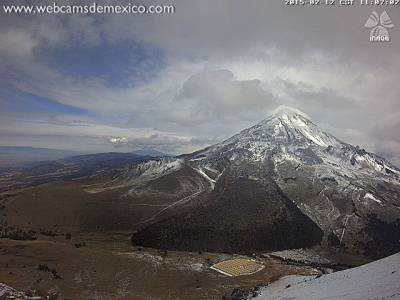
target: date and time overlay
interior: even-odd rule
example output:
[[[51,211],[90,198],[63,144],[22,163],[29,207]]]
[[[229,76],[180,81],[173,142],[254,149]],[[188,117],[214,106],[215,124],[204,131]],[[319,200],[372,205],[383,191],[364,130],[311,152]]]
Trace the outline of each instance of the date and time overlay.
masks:
[[[390,32],[395,26],[392,19],[387,11],[389,8],[394,9],[400,9],[400,0],[283,0],[284,5],[289,6],[300,6],[321,7],[326,6],[339,7],[351,7],[355,6],[370,7],[372,8],[371,14],[366,19],[364,27],[370,30],[369,41],[372,42],[390,42]]]

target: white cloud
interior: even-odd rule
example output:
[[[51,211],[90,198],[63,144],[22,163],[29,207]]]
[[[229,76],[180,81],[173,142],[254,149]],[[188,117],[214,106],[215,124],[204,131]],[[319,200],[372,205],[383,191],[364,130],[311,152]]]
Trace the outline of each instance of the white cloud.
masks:
[[[125,137],[114,137],[109,139],[109,142],[116,145],[123,145],[128,143],[128,139]]]

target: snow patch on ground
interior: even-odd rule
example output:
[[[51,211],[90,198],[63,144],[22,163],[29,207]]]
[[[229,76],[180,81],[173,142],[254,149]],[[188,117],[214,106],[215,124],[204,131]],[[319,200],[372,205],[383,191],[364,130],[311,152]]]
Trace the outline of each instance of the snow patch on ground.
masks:
[[[284,260],[289,260],[303,263],[308,264],[333,264],[333,261],[330,260],[318,254],[316,250],[310,249],[286,249],[288,250],[277,251],[269,253],[267,254],[271,256],[280,258]]]
[[[182,164],[182,160],[178,159],[174,160],[165,160],[157,161],[153,160],[143,163],[143,167],[145,170],[142,174],[141,176],[151,176],[163,174],[178,170],[181,166]]]
[[[191,161],[199,161],[203,160],[207,158],[208,157],[205,156],[201,157],[195,158],[188,160]]]
[[[382,201],[376,198],[373,194],[369,193],[367,193],[364,195],[364,199],[369,199],[376,202],[380,204],[382,204]]]
[[[213,190],[215,186],[215,183],[216,181],[208,176],[201,168],[197,169],[198,168],[192,168],[197,172],[203,177],[209,181],[212,191]]]
[[[330,274],[324,275],[318,278],[311,276],[287,276],[278,281],[271,284],[261,290],[261,294],[254,298],[257,300],[286,300],[290,299],[297,300],[316,300],[320,299],[341,300],[395,299],[400,299],[400,252],[389,257],[358,267]]]

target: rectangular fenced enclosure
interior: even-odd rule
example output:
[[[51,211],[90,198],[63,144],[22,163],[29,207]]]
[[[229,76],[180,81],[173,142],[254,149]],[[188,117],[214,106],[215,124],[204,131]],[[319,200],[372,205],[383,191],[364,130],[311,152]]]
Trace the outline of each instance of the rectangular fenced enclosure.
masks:
[[[264,265],[260,262],[258,262],[252,259],[239,258],[237,259],[227,260],[215,264],[210,268],[221,273],[232,277],[236,276],[247,275],[253,274],[263,269]]]

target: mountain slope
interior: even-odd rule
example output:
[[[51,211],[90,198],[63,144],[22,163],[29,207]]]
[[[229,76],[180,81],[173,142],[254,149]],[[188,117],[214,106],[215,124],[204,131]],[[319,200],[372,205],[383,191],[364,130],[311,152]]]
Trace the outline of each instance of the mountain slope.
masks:
[[[134,242],[139,245],[165,249],[174,249],[188,251],[238,252],[249,253],[269,249],[284,249],[288,247],[299,247],[310,246],[320,242],[323,232],[287,198],[272,181],[263,183],[250,179],[243,174],[237,173],[240,169],[233,167],[226,168],[223,176],[219,180],[213,191],[208,194],[203,195],[204,199],[202,204],[190,210],[189,212],[168,218],[136,233],[133,238]]]
[[[400,253],[391,256],[359,267],[330,274],[315,278],[307,276],[291,276],[285,277],[278,281],[273,283],[267,287],[260,290],[260,295],[250,299],[261,300],[281,300],[288,299],[307,300],[311,299],[356,300],[379,299],[400,299]]]
[[[210,190],[199,196],[198,204],[188,212],[176,212],[174,217],[160,215],[157,222],[134,234],[132,240],[134,244],[166,248],[214,250],[222,251],[243,250],[248,246],[251,250],[267,250],[306,246],[319,243],[327,249],[337,248],[351,253],[377,258],[399,251],[400,227],[400,170],[382,158],[346,143],[319,129],[304,113],[288,108],[282,108],[258,124],[222,142],[195,153],[179,157],[183,164],[194,169],[210,182]],[[292,228],[279,239],[273,234],[287,227]],[[265,218],[259,223],[258,213]],[[319,237],[318,230],[324,233]]]

